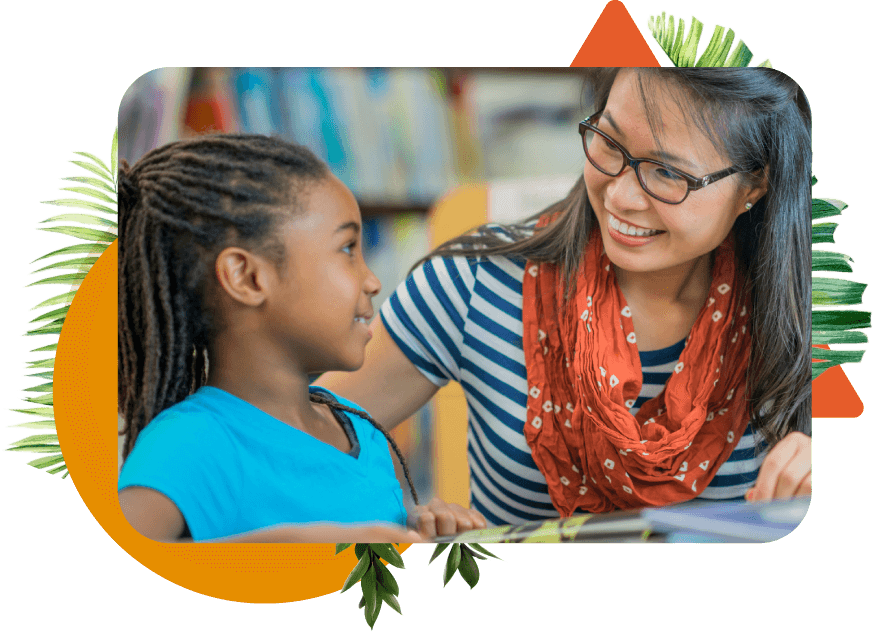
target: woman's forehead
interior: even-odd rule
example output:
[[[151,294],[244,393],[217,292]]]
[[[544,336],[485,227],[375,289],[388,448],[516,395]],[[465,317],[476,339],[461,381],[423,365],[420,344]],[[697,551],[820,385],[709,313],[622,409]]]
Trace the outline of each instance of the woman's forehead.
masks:
[[[713,168],[724,162],[725,158],[713,139],[699,124],[700,116],[695,116],[688,108],[699,107],[679,84],[663,77],[663,73],[641,73],[634,69],[622,69],[618,74],[610,91],[602,119],[610,123],[618,137],[632,154],[636,151],[646,154],[651,152],[666,153],[682,158],[690,166]]]

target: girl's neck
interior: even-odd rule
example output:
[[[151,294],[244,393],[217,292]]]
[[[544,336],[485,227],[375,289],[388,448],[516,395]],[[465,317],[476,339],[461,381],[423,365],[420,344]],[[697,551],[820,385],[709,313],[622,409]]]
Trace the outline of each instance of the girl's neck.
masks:
[[[275,349],[261,348],[257,344],[258,336],[250,336],[244,340],[228,335],[219,335],[210,349],[208,385],[220,388],[246,401],[279,420],[305,431],[321,418],[310,402],[308,374],[300,368],[288,365],[287,359],[276,354]]]

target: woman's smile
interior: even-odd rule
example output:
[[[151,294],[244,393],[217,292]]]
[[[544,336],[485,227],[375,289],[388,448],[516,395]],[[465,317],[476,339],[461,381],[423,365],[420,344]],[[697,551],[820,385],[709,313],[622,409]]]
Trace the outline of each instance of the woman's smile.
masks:
[[[608,213],[608,231],[611,238],[620,244],[633,247],[645,245],[652,242],[660,235],[665,233],[665,231],[643,227],[621,220],[611,213]]]

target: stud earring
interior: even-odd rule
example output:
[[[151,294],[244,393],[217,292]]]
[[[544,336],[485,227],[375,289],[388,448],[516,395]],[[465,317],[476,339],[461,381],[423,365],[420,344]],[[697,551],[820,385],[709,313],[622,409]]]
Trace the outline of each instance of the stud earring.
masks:
[[[753,205],[751,202],[747,202],[745,205],[745,209],[748,210],[750,210],[751,209]]]

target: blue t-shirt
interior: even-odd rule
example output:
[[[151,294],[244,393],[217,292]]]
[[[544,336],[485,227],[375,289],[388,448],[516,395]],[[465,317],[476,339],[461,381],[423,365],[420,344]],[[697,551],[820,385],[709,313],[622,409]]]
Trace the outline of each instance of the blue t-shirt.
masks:
[[[137,485],[157,490],[169,498],[182,513],[194,541],[230,536],[277,525],[324,522],[350,524],[379,522],[406,525],[402,491],[397,479],[385,437],[368,422],[355,414],[340,414],[354,449],[350,455],[274,418],[253,405],[215,387],[205,386],[178,404],[161,412],[142,430],[120,473],[118,490]],[[328,395],[340,403],[363,411],[359,406],[322,388],[311,386],[310,390]]]

